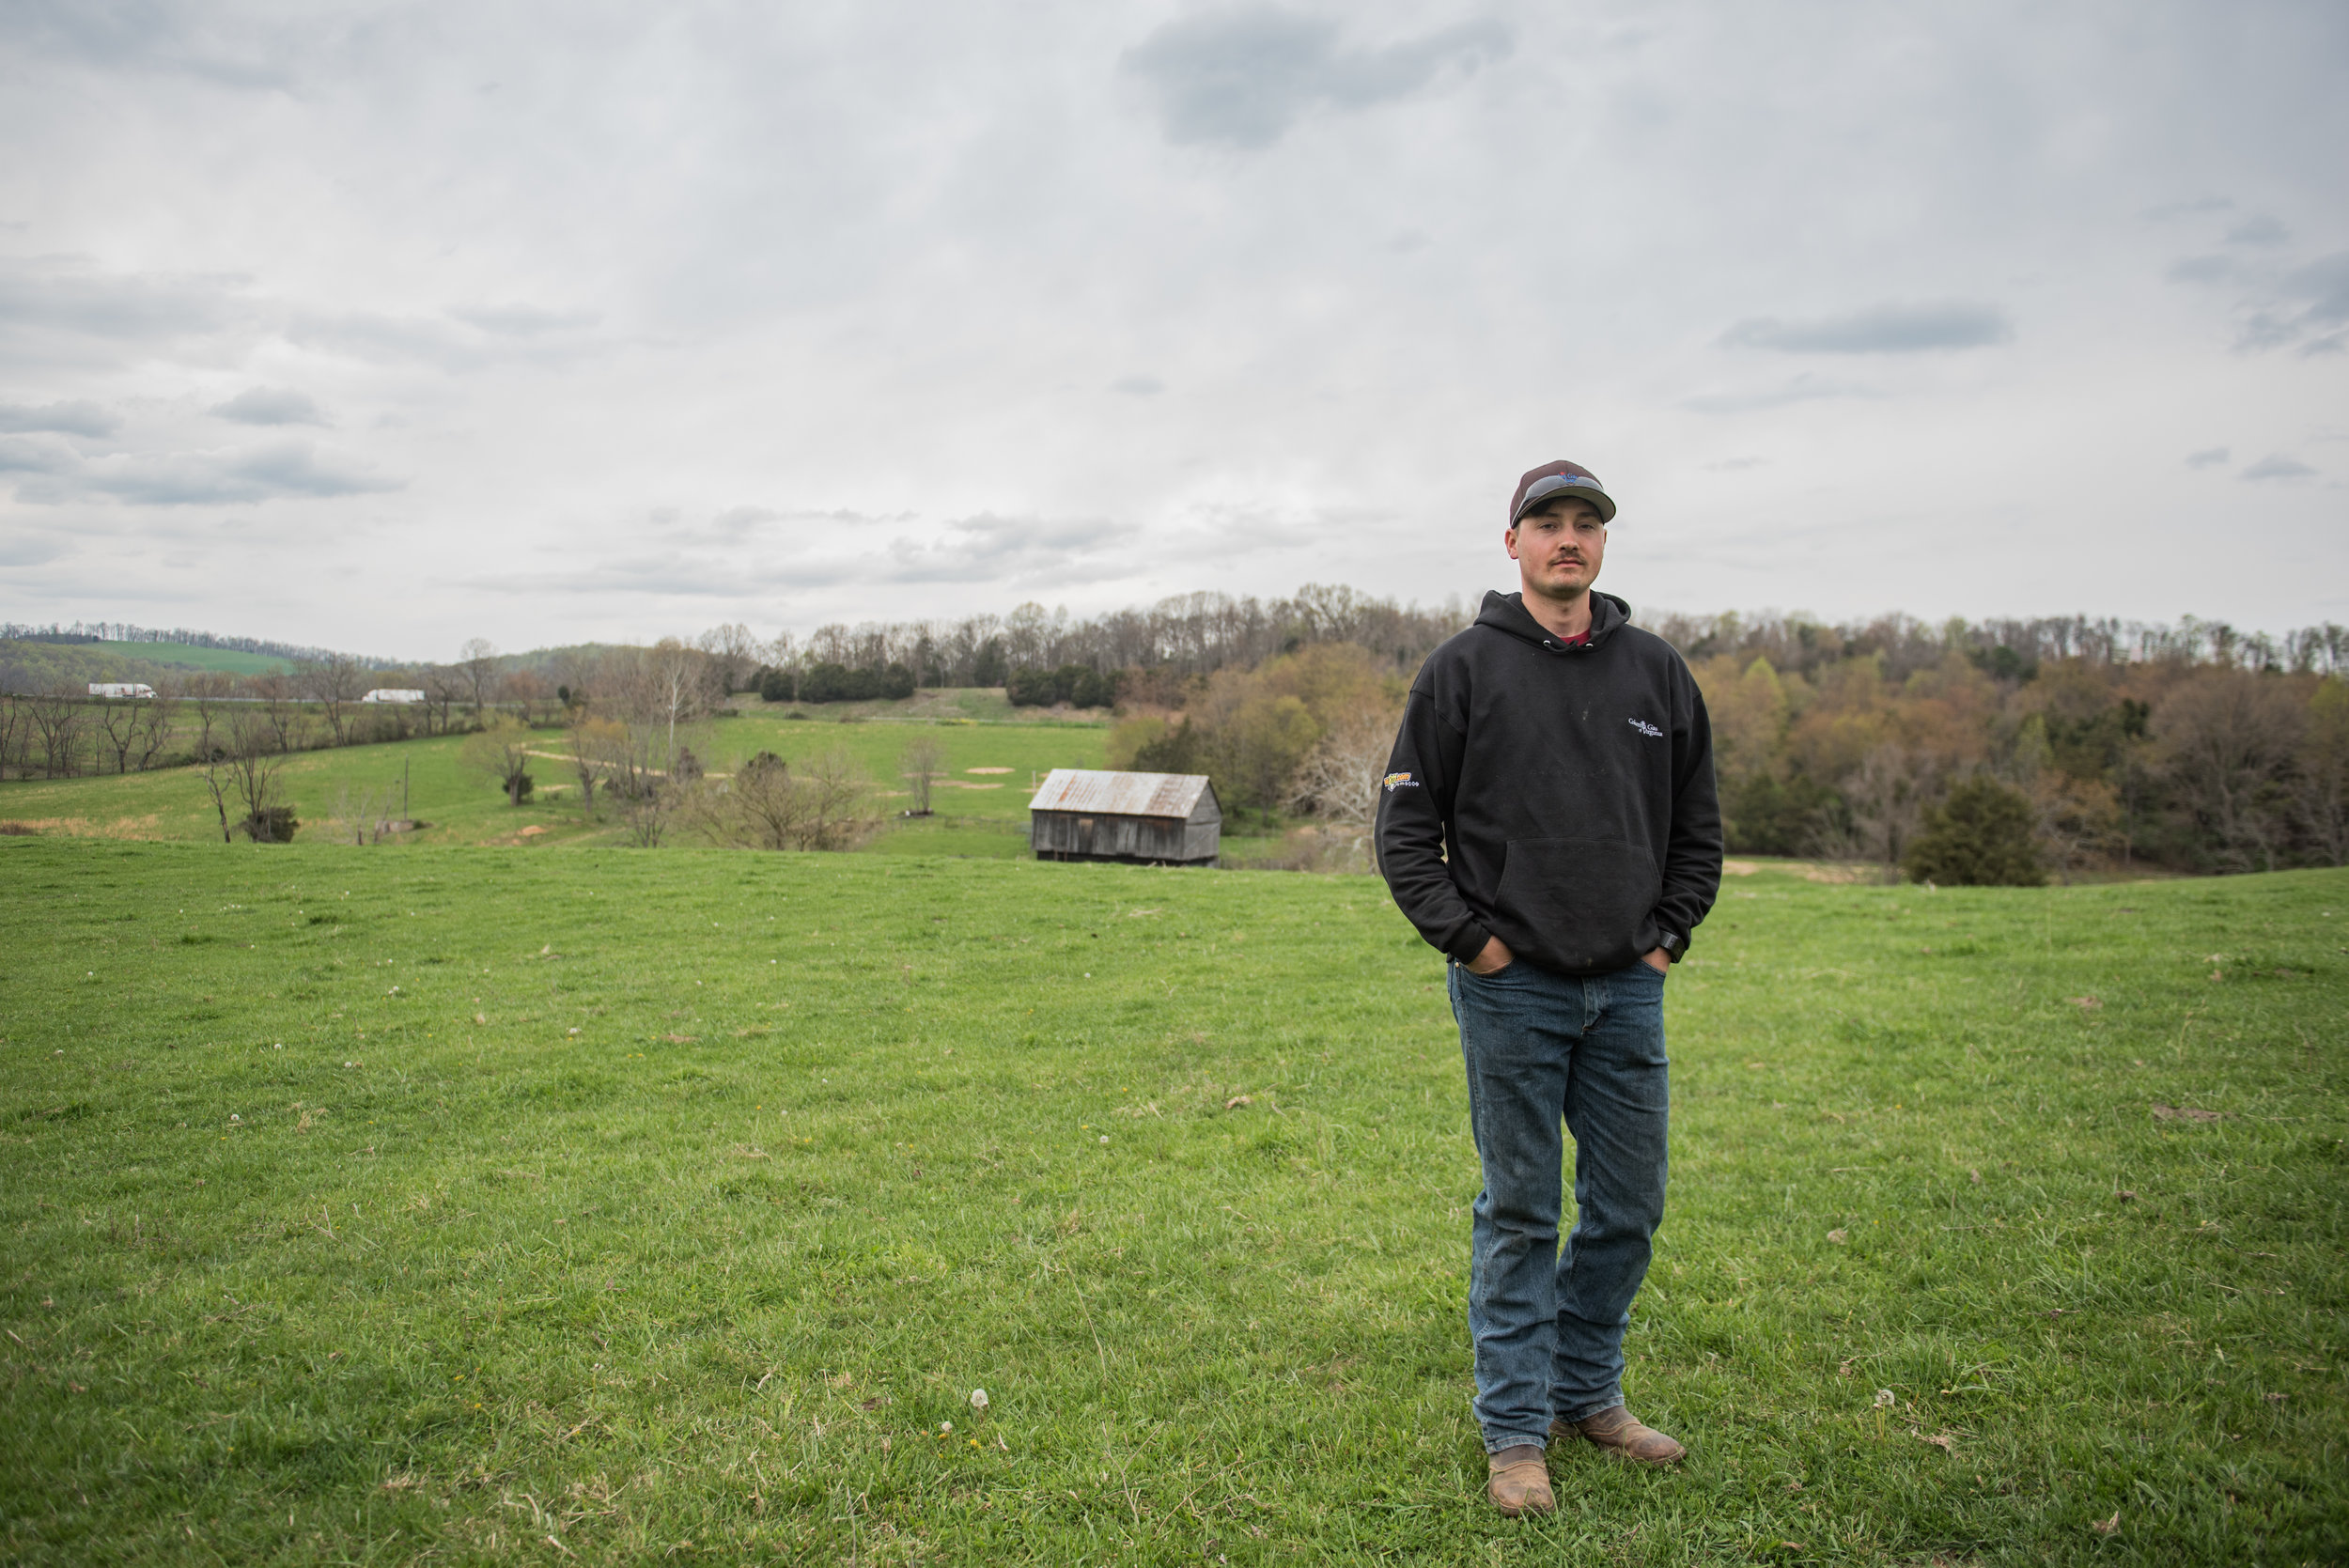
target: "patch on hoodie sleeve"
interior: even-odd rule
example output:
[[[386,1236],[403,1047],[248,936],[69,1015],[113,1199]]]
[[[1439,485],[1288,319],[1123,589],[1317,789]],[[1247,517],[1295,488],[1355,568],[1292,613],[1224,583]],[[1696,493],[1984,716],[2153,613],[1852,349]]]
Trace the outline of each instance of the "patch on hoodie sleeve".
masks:
[[[1422,787],[1409,772],[1397,772],[1386,775],[1382,781],[1382,788],[1389,792],[1407,787]]]

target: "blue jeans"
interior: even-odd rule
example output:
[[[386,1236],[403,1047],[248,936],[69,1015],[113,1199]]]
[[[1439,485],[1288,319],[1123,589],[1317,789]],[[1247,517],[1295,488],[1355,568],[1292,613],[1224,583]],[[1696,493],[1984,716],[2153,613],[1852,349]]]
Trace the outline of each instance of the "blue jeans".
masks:
[[[1469,1321],[1474,1346],[1475,1412],[1489,1452],[1522,1444],[1545,1445],[1552,1419],[1578,1421],[1621,1405],[1622,1345],[1631,1303],[1650,1265],[1652,1237],[1662,1217],[1667,1173],[1668,1070],[1662,1016],[1664,976],[1643,961],[1604,975],[1566,978],[1518,961],[1487,977],[1453,964],[1448,986],[1466,1061],[1472,1130],[1485,1185],[1473,1206]],[[1561,1250],[1562,1120],[1576,1141],[1576,1225]]]

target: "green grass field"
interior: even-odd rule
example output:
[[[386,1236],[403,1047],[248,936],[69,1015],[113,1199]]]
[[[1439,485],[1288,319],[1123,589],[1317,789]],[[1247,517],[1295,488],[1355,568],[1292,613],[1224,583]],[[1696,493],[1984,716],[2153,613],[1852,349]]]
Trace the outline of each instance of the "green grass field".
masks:
[[[1033,783],[1056,767],[1103,767],[1107,727],[1096,722],[939,719],[958,705],[985,713],[1003,706],[997,695],[946,691],[907,703],[801,709],[820,718],[789,720],[786,708],[757,706],[692,728],[685,737],[708,767],[724,771],[763,749],[795,761],[836,746],[847,750],[866,768],[888,826],[867,847],[873,853],[926,857],[1017,858],[1027,854],[1027,808]],[[347,839],[363,794],[396,797],[405,778],[408,810],[426,827],[377,848],[391,850],[422,845],[608,847],[626,842],[625,829],[611,813],[583,814],[561,729],[537,731],[534,796],[519,807],[509,806],[497,784],[461,767],[461,737],[442,737],[293,753],[285,762],[282,784],[303,824],[297,841]],[[197,769],[180,767],[142,773],[0,783],[0,819],[54,836],[218,843],[220,824]],[[900,753],[918,735],[937,740],[945,753],[947,777],[934,787],[932,816],[901,821],[909,786],[899,775]],[[1283,832],[1252,815],[1226,822],[1225,855],[1236,860],[1279,853]]]
[[[51,644],[0,640],[0,660],[12,659],[32,663],[60,679],[117,679],[123,662],[162,666],[175,670],[214,671],[244,675],[288,672],[293,667],[289,660],[272,656],[175,643],[111,642],[93,644]]]
[[[2333,1562],[2349,1541],[2343,1039],[2349,875],[2331,873],[2032,892],[1823,886],[1774,868],[1735,878],[1668,993],[1675,1088],[1673,1202],[1629,1339],[1632,1407],[1692,1447],[1681,1471],[1642,1473],[1585,1447],[1557,1452],[1558,1516],[1512,1524],[1482,1505],[1462,1303],[1473,1162],[1440,969],[1370,879],[860,855],[130,844],[0,839],[1,1220],[0,1557],[12,1563],[248,1562]]]
[[[1066,723],[905,723],[786,720],[778,711],[752,712],[695,727],[687,737],[707,766],[723,770],[765,749],[795,761],[828,748],[844,747],[862,763],[879,791],[904,791],[897,759],[917,735],[936,739],[945,753],[948,780],[934,789],[932,817],[896,824],[873,846],[881,852],[1008,857],[1024,853],[1030,780],[1055,767],[1101,767],[1105,728]],[[284,763],[283,786],[303,824],[296,842],[333,839],[337,812],[354,812],[361,791],[397,792],[406,775],[409,811],[428,826],[399,843],[366,846],[391,853],[428,845],[611,846],[626,838],[615,817],[584,815],[560,729],[537,731],[534,796],[520,808],[509,806],[496,784],[460,766],[461,737],[294,753]],[[122,775],[0,783],[0,819],[23,823],[44,834],[135,840],[220,841],[219,820],[197,769],[181,768]],[[893,815],[910,803],[902,793],[882,793],[875,805]]]
[[[222,648],[170,643],[128,643],[104,645],[117,651],[171,666],[240,675],[282,673],[292,669],[291,661],[279,657]]]

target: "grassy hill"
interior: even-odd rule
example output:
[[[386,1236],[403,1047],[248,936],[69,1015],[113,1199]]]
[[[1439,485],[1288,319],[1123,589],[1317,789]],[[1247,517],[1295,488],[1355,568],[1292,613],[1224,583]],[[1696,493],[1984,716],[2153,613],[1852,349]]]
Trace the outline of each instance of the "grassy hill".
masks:
[[[1690,1442],[1690,1464],[1666,1476],[1562,1450],[1558,1517],[1511,1525],[1483,1507],[1462,1316],[1468,1206],[1477,1185],[1441,970],[1369,879],[869,856],[97,843],[0,839],[0,1104],[5,1488],[0,1555],[15,1563],[237,1560],[1067,1562],[2331,1561],[2347,1524],[2342,1003],[2349,873],[2022,892],[1829,887],[1771,869],[1735,878],[1667,995],[1675,1079],[1673,1203],[1628,1344],[1633,1408]]]
[[[57,686],[79,687],[89,682],[135,681],[157,682],[204,669],[240,675],[263,674],[290,668],[288,661],[269,656],[177,644],[145,643],[56,644],[0,639],[0,690],[22,692],[44,691]]]
[[[236,675],[256,675],[284,672],[291,668],[290,661],[277,657],[229,649],[169,643],[109,644],[118,649],[136,650],[135,656],[167,666],[195,670],[219,671]]]

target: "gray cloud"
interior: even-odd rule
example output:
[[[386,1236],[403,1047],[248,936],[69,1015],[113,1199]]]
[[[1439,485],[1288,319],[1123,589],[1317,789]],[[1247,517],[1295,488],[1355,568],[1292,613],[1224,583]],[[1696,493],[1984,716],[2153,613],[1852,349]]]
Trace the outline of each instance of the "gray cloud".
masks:
[[[473,372],[505,363],[555,365],[573,361],[601,347],[578,335],[578,330],[596,318],[505,310],[433,316],[353,312],[339,315],[298,314],[287,328],[287,337],[303,347],[376,364],[424,363],[452,373]]]
[[[256,312],[245,277],[228,274],[106,273],[75,257],[0,258],[0,359],[21,365],[49,363],[101,364],[132,362],[156,352],[165,352],[255,325]]]
[[[296,424],[323,425],[327,423],[315,400],[306,393],[289,389],[253,387],[207,411],[212,415],[234,422],[262,426],[277,426]]]
[[[1776,386],[1746,392],[1704,394],[1685,399],[1684,406],[1694,411],[1710,414],[1738,413],[1812,401],[1846,398],[1875,398],[1882,396],[1876,389],[1863,384],[1832,380],[1803,372]]]
[[[118,454],[89,459],[59,442],[0,439],[0,472],[23,474],[15,489],[19,502],[52,505],[89,500],[110,500],[145,506],[260,502],[287,498],[331,498],[400,489],[348,458],[318,452],[307,441],[288,440],[242,449],[148,454]]]
[[[921,520],[903,514],[877,516],[849,512],[783,511],[745,506],[727,509],[703,523],[662,513],[650,520],[661,549],[611,555],[583,569],[513,577],[476,577],[474,585],[506,591],[719,599],[738,597],[747,589],[789,596],[860,584],[927,585],[988,582],[1014,590],[1023,586],[1054,588],[1127,577],[1134,570],[1129,550],[1137,526],[1099,520],[979,514],[891,534]],[[852,541],[848,549],[808,548],[812,539]],[[807,524],[820,524],[826,534],[812,535]]]
[[[57,432],[99,439],[113,435],[121,424],[119,417],[92,401],[57,401],[40,407],[0,403],[0,433]]]
[[[457,308],[448,313],[455,318],[493,335],[534,338],[555,333],[582,331],[599,324],[600,318],[598,313],[580,311],[555,311],[516,304],[498,307]]]
[[[1128,575],[1133,564],[1120,549],[1141,532],[1136,524],[1101,519],[1053,519],[982,514],[954,520],[918,540],[900,539],[889,550],[887,570],[894,581],[905,582],[944,582],[993,580],[1014,584],[1040,582],[1080,582]]]
[[[2340,251],[2296,265],[2242,260],[2218,254],[2180,259],[2167,273],[2172,281],[2233,290],[2237,315],[2235,348],[2255,352],[2292,348],[2304,356],[2341,352],[2349,348],[2349,251]]]
[[[2206,215],[2232,210],[2236,205],[2232,199],[2216,196],[2202,197],[2162,204],[2147,210],[2140,215],[2150,221],[2166,221],[2181,217]]]
[[[54,534],[37,534],[28,530],[0,531],[0,566],[18,567],[40,566],[69,553],[68,541]]]
[[[229,37],[226,18],[204,16],[204,8],[165,4],[158,0],[16,0],[9,8],[9,30],[18,43],[92,67],[181,73],[223,86],[246,89],[286,88],[295,81],[283,57],[284,37]]]
[[[2185,459],[2186,467],[2198,470],[2225,464],[2230,458],[2230,448],[2223,446],[2199,450],[2188,455]]]
[[[2237,280],[2244,275],[2244,269],[2236,259],[2221,255],[2206,255],[2180,259],[2169,269],[2168,275],[2172,281],[2206,285],[2212,285]]]
[[[2286,454],[2275,453],[2244,469],[2240,476],[2245,481],[2297,480],[2316,476],[2319,471]]]
[[[2014,336],[2012,325],[2001,309],[1986,303],[1956,301],[1928,303],[1885,303],[1846,315],[1795,320],[1767,318],[1751,318],[1733,325],[1721,337],[1724,344],[1793,352],[1851,354],[1897,354],[1968,349],[2004,343]]]
[[[1157,377],[1144,374],[1125,376],[1110,383],[1110,390],[1136,396],[1153,396],[1165,391],[1165,383]]]
[[[1408,97],[1450,71],[1465,76],[1510,54],[1510,32],[1494,20],[1469,22],[1380,48],[1346,47],[1334,22],[1257,4],[1199,13],[1165,23],[1125,54],[1122,68],[1154,92],[1166,138],[1177,144],[1220,144],[1251,150],[1275,144],[1301,116],[1318,108],[1356,110]]]
[[[2224,237],[2226,243],[2238,245],[2269,246],[2283,244],[2290,240],[2290,230],[2273,216],[2255,215],[2247,218],[2231,227]]]

